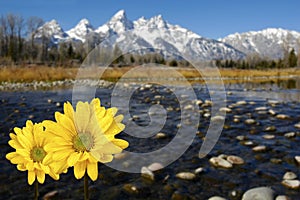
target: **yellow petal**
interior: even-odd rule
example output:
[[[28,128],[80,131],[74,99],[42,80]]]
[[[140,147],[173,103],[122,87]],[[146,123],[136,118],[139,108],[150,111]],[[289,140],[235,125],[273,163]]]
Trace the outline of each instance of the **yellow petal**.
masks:
[[[70,102],[66,102],[65,104],[64,102],[64,111],[65,115],[69,118],[74,122],[74,110]]]
[[[44,173],[49,174],[50,173],[50,169],[49,166],[45,166],[44,164],[40,164],[41,167],[44,172]]]
[[[47,153],[47,154],[44,158],[42,162],[43,165],[48,165],[52,162],[53,162],[52,158],[53,154],[51,153]]]
[[[106,132],[106,131],[111,125],[114,119],[112,115],[109,111],[107,111],[104,117],[99,121],[100,127],[102,132]]]
[[[103,155],[99,160],[99,162],[103,163],[107,163],[112,161],[113,160],[113,156],[111,155]]]
[[[45,145],[44,148],[45,151],[50,152],[65,150],[73,148],[73,143],[71,142],[67,142],[63,140],[62,141],[59,137],[59,139],[53,140],[52,142]],[[60,144],[63,143],[62,145]],[[66,143],[68,144],[65,144]]]
[[[112,117],[114,117],[118,110],[116,107],[111,107],[113,108],[108,108],[107,111],[108,112],[112,114]]]
[[[9,135],[12,140],[16,140],[17,138],[17,137],[14,133],[10,133]]]
[[[72,149],[65,149],[67,150],[63,150],[54,152],[52,158],[57,161],[67,159],[70,155],[70,154],[74,152],[74,150]]]
[[[28,149],[16,149],[16,152],[20,155],[24,157],[30,157],[30,151],[29,153]]]
[[[27,170],[32,171],[34,171],[34,163],[32,162],[28,162],[26,165]]]
[[[74,133],[72,133],[59,124],[50,120],[45,120],[44,119],[43,124],[46,128],[46,130],[47,134],[51,134],[55,137],[60,137],[67,141],[70,141],[71,143]]]
[[[16,128],[15,126],[14,131],[18,137],[19,134],[23,134],[22,129],[17,127]]]
[[[18,170],[21,171],[27,171],[27,168],[22,164],[18,164],[17,167]]]
[[[30,142],[25,136],[24,134],[19,134],[18,136],[18,140],[21,145],[25,148],[30,149],[32,149],[32,145],[34,144],[30,143]]]
[[[25,160],[23,156],[18,155],[10,159],[11,163],[14,164],[18,164],[26,162],[25,161]]]
[[[115,139],[111,141],[114,145],[118,146],[123,149],[127,148],[129,145],[130,144],[126,141],[121,139]]]
[[[43,184],[45,180],[45,173],[41,170],[37,170],[37,179],[39,183]]]
[[[37,145],[37,146],[41,147],[44,146],[45,138],[46,140],[44,133],[44,129],[41,123],[37,124],[35,124],[33,128],[33,133],[34,133],[33,135],[34,141]]]
[[[89,104],[86,102],[84,103],[80,101],[80,102],[77,103],[75,115],[74,114],[75,120],[75,125],[77,129],[78,132],[83,133],[85,132],[90,119],[90,113]]]
[[[88,162],[87,167],[87,171],[88,175],[91,179],[92,180],[94,181],[97,180],[98,174],[98,163],[96,162],[97,163],[92,163]]]
[[[81,161],[79,162],[84,161],[88,159],[89,159],[90,155],[90,153],[85,151],[86,152],[81,153],[78,161]]]
[[[73,136],[76,135],[76,130],[74,125],[74,121],[73,121],[68,117],[65,115],[58,112],[55,113],[55,118],[57,122],[72,134]]]
[[[15,152],[11,152],[7,154],[6,155],[6,159],[10,160],[17,156],[18,156],[20,155]]]
[[[28,171],[28,184],[31,185],[32,185],[35,180],[36,175],[34,171]]]
[[[50,177],[51,177],[55,180],[59,180],[59,174],[57,174],[52,171],[49,172]]]
[[[10,140],[8,143],[12,148],[16,149],[25,148],[16,140]]]
[[[119,115],[115,117],[114,118],[115,122],[118,123],[119,123],[123,120],[124,116],[123,115]]]
[[[117,123],[113,122],[110,127],[106,130],[105,134],[108,135],[116,135],[125,129],[125,125],[121,123]]]
[[[95,151],[98,151],[104,154],[113,154],[120,153],[122,152],[122,148],[121,148],[118,146],[110,142],[106,144],[99,148],[95,148]],[[94,149],[93,150],[94,152]]]
[[[68,158],[67,162],[69,166],[74,166],[74,165],[79,159],[82,153],[74,152],[68,157]]]
[[[85,173],[86,169],[86,161],[81,161],[83,162],[77,162],[74,166],[74,175],[76,179],[79,179],[83,177]]]

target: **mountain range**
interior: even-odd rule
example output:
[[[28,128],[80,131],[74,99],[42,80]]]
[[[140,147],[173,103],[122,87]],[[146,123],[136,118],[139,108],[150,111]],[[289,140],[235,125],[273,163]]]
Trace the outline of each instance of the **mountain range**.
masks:
[[[275,59],[282,58],[286,52],[288,52],[293,48],[298,53],[300,49],[300,33],[295,31],[286,30],[278,28],[270,28],[259,31],[251,31],[243,33],[235,33],[219,39],[211,39],[203,37],[193,32],[178,25],[173,25],[164,20],[161,15],[155,16],[149,19],[142,17],[135,21],[132,21],[128,19],[124,10],[120,10],[108,21],[100,27],[94,28],[87,19],[83,19],[73,28],[65,32],[56,20],[49,21],[39,28],[35,37],[37,40],[46,35],[54,45],[59,43],[68,41],[86,43],[86,42],[97,43],[109,38],[113,40],[122,50],[130,44],[132,48],[138,49],[148,47],[162,50],[165,54],[176,55],[186,54],[191,59],[202,60],[231,59],[235,60],[244,58],[248,55],[257,55],[268,58]]]

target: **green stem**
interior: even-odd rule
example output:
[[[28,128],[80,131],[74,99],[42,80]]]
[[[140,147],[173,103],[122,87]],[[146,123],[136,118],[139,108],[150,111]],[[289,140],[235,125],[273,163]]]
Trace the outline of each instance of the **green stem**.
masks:
[[[37,180],[35,180],[34,185],[34,200],[38,200],[39,195],[38,186],[39,184]]]
[[[88,175],[89,174],[85,173],[84,178],[84,200],[89,200],[89,196],[88,185]]]

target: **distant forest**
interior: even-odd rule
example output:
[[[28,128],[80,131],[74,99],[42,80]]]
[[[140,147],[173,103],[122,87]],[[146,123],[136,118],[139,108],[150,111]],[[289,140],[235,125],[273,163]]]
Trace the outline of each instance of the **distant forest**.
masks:
[[[88,54],[97,44],[84,43],[77,41],[60,42],[60,43],[54,46],[51,42],[51,37],[42,31],[41,39],[37,40],[35,39],[38,32],[38,28],[42,26],[44,22],[40,17],[30,17],[26,20],[21,16],[12,14],[8,14],[5,16],[0,16],[0,66],[10,66],[15,65],[24,66],[32,64],[39,65],[73,67],[79,66]],[[300,52],[298,56],[293,48],[290,52],[286,52],[284,57],[282,59],[274,60],[267,58],[263,58],[258,55],[250,55],[242,60],[217,60],[211,61],[212,66],[214,64],[219,67],[226,68],[251,69],[271,69],[275,68],[279,69],[284,68],[290,68],[300,66]],[[190,65],[187,61],[171,59],[173,60],[167,60],[162,56],[158,54],[148,54],[144,55],[124,55],[115,60],[111,65],[119,67],[137,65],[145,63],[153,63],[164,64],[175,67],[189,67]],[[115,46],[112,53],[118,55],[121,51],[119,47]]]

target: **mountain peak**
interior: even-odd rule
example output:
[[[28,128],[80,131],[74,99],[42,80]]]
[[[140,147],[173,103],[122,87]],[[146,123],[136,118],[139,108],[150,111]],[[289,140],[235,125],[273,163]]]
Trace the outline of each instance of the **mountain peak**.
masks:
[[[85,40],[85,38],[87,34],[94,31],[94,29],[92,25],[90,24],[88,20],[84,18],[85,19],[80,20],[78,24],[73,28],[68,31],[67,30],[67,34],[72,38],[76,38],[74,39],[81,40],[83,43]]]
[[[117,12],[111,19],[111,21],[118,21],[124,19],[128,20],[127,19],[127,18],[125,10],[121,10]]]
[[[127,18],[126,14],[124,10],[120,10],[113,16],[107,24],[107,26],[115,32],[118,33],[123,32],[129,30],[133,28],[133,23],[129,20]]]
[[[167,28],[167,22],[163,19],[162,15],[158,15],[156,16],[155,16],[149,19],[149,23],[158,28]]]
[[[90,23],[88,19],[84,18],[80,20],[78,24],[78,25],[81,24],[90,25]]]

